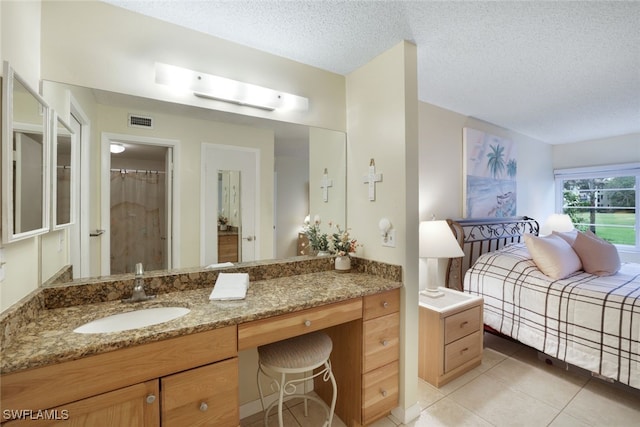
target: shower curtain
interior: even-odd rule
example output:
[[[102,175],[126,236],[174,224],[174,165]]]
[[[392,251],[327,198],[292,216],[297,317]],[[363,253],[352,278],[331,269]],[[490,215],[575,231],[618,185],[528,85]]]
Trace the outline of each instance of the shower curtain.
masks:
[[[166,226],[165,203],[165,176],[163,172],[147,171],[123,171],[111,171],[111,233],[110,237],[111,255],[111,274],[130,273],[135,271],[135,264],[141,262],[147,271],[167,268],[166,253]]]

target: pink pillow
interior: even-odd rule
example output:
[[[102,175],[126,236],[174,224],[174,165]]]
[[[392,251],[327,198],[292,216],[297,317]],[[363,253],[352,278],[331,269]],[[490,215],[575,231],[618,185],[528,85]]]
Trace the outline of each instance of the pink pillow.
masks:
[[[579,256],[585,272],[600,276],[606,276],[615,274],[620,268],[620,258],[616,247],[612,244],[600,238],[590,231],[578,234],[572,247]]]
[[[581,269],[582,267],[580,259],[576,253],[568,243],[560,237],[553,235],[549,235],[544,237],[540,237],[529,234],[524,234],[524,240],[528,250],[536,266],[546,275],[555,280],[561,279],[566,277]]]

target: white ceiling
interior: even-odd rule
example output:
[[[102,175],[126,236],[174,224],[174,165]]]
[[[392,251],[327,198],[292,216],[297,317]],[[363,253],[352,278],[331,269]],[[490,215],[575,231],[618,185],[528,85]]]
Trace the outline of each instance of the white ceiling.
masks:
[[[404,39],[414,42],[418,49],[419,100],[510,129],[551,144],[588,140],[640,132],[640,1],[353,1],[191,0],[105,0],[111,4],[340,74],[348,74]]]

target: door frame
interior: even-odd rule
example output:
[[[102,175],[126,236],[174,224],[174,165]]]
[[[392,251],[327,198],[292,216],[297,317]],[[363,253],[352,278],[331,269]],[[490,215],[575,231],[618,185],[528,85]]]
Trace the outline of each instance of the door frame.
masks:
[[[73,272],[73,278],[87,277],[91,276],[90,215],[91,200],[90,195],[90,189],[91,149],[91,123],[89,118],[73,95],[69,91],[69,102],[70,110],[69,125],[74,119],[80,124],[80,134],[76,141],[79,153],[76,157],[79,161],[79,166],[76,170],[76,182],[73,190],[76,194],[75,215],[76,220],[69,230],[70,247],[74,249],[70,250],[70,260]]]
[[[201,191],[200,198],[200,265],[205,266],[211,264],[206,260],[207,250],[207,244],[211,245],[213,254],[214,252],[217,260],[217,233],[212,233],[213,239],[206,239],[207,233],[207,201],[212,198],[217,201],[218,197],[217,190],[217,180],[215,185],[213,185],[213,194],[207,195],[207,189],[212,187],[207,185],[207,176],[208,168],[214,167],[208,164],[208,155],[211,150],[222,151],[234,151],[254,154],[255,164],[255,188],[253,200],[254,208],[254,235],[260,238],[261,234],[260,219],[261,208],[260,183],[260,150],[256,148],[221,144],[206,143],[202,143],[201,148],[201,183],[200,187]],[[254,244],[254,260],[260,260],[260,242]],[[217,230],[217,220],[215,226]]]
[[[101,275],[110,275],[110,178],[111,160],[110,145],[112,141],[122,142],[130,144],[162,146],[171,149],[173,159],[170,164],[168,161],[166,173],[170,183],[167,187],[167,226],[169,230],[167,237],[168,242],[167,255],[168,269],[180,268],[180,253],[179,249],[180,235],[180,191],[175,190],[180,188],[179,156],[180,140],[102,132],[101,137],[101,199],[100,203],[101,211],[101,230],[104,230],[101,241]]]

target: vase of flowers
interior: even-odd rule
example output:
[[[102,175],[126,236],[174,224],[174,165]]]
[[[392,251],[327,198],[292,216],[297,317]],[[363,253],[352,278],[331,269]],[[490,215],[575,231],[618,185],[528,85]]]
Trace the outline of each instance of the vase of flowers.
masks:
[[[309,241],[309,244],[312,250],[319,256],[330,255],[329,239],[327,233],[322,233],[320,227],[321,221],[319,215],[315,215],[313,223],[312,224],[308,216],[305,218],[305,222],[303,227],[303,231],[306,235]]]
[[[337,231],[331,234],[330,239],[333,250],[336,255],[334,266],[337,271],[346,272],[351,269],[351,261],[350,254],[355,252],[358,245],[357,240],[350,237],[349,230],[347,229],[342,230],[339,225],[336,225]]]
[[[220,230],[222,231],[226,231],[228,227],[228,218],[225,216],[221,214],[218,217],[218,225]]]

